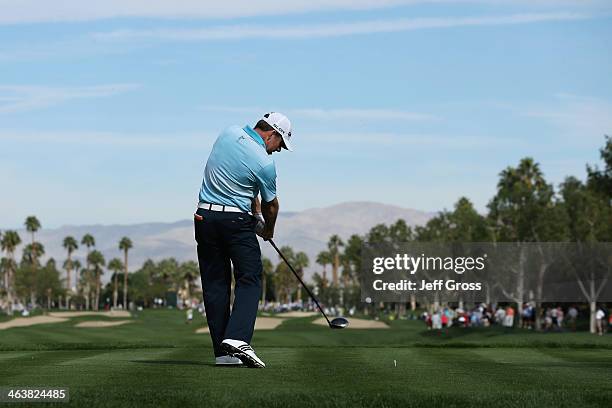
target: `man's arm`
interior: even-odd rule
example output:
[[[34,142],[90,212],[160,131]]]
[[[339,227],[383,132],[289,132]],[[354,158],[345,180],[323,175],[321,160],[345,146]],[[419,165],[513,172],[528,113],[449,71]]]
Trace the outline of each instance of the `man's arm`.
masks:
[[[261,214],[261,206],[259,198],[259,196],[257,196],[252,200],[251,211],[253,215],[260,214]]]
[[[275,225],[279,209],[278,199],[275,197],[272,201],[268,202],[261,202],[261,210],[263,217],[265,221],[265,226],[263,231],[261,235],[266,240],[273,238]]]

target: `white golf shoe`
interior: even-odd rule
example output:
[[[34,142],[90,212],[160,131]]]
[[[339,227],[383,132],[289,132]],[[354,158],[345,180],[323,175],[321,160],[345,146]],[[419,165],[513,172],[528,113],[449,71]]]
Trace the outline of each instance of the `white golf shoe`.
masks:
[[[239,359],[247,366],[253,368],[265,368],[265,364],[262,360],[258,358],[253,349],[249,344],[243,341],[239,340],[229,339],[224,339],[221,344],[222,349],[230,355]]]
[[[230,355],[226,355],[222,356],[216,357],[215,362],[216,365],[230,366],[234,366],[243,365],[242,361],[238,358]]]

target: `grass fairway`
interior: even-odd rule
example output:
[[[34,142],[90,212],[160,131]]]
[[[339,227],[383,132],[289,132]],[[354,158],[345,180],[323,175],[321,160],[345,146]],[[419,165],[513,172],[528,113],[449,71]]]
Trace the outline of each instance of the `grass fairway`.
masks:
[[[70,405],[91,407],[162,406],[332,406],[405,407],[417,406],[586,407],[612,406],[612,336],[597,337],[586,333],[560,333],[548,334],[492,329],[472,330],[454,329],[440,335],[425,331],[421,322],[395,321],[388,330],[332,330],[309,323],[315,318],[290,319],[274,330],[256,332],[253,345],[268,367],[262,370],[214,367],[209,335],[193,333],[203,322],[199,317],[193,325],[185,325],[183,312],[165,310],[140,312],[131,324],[107,328],[74,328],[75,323],[87,320],[112,320],[99,317],[74,318],[68,322],[11,329],[0,331],[0,386],[40,387],[58,386],[70,388]]]

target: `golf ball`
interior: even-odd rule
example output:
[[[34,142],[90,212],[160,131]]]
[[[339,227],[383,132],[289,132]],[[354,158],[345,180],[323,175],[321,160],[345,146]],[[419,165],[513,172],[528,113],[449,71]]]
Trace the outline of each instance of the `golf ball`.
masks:
[[[365,300],[367,304],[368,302],[368,304],[372,302],[372,299],[370,297],[366,297]]]

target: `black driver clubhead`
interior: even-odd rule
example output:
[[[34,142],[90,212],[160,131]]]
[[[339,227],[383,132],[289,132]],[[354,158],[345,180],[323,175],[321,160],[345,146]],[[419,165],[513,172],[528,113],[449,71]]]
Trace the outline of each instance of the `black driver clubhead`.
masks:
[[[335,329],[342,329],[347,327],[349,323],[349,322],[346,318],[342,317],[338,317],[333,319],[332,319],[330,323],[330,328]]]

